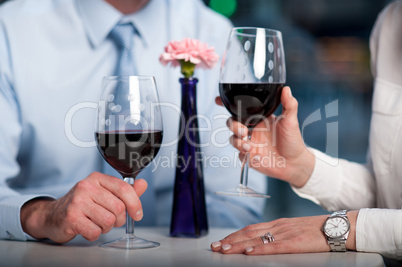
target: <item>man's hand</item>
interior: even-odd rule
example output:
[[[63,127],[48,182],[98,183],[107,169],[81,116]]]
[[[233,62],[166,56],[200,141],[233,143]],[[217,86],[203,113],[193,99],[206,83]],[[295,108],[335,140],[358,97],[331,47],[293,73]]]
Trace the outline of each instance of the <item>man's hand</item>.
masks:
[[[308,180],[314,168],[315,158],[305,145],[300,131],[297,116],[298,102],[292,95],[289,87],[284,87],[281,96],[281,102],[283,107],[283,111],[281,115],[277,117],[272,115],[262,121],[253,129],[251,141],[247,140],[248,131],[246,126],[232,119],[228,119],[228,127],[234,134],[230,140],[231,144],[240,152],[240,159],[243,159],[246,153],[250,152],[250,167],[251,167],[271,177],[277,178],[288,182],[297,187],[302,187]],[[214,101],[219,105],[223,105],[219,97]]]
[[[232,234],[217,242],[211,244],[212,251],[227,254],[235,254],[244,253],[248,255],[281,254],[296,253],[319,252],[331,251],[326,238],[321,229],[328,215],[321,216],[290,218],[284,218],[269,222],[250,225]],[[346,244],[347,250],[356,250],[355,238],[356,239],[355,229],[358,211],[350,211],[347,215],[349,219],[351,228],[349,234]],[[268,232],[272,234],[275,240],[267,244],[263,244],[261,237]]]
[[[21,208],[21,222],[23,230],[28,234],[35,238],[39,239],[48,238],[59,243],[64,243],[69,241],[77,235],[81,235],[86,239],[90,241],[97,240],[101,233],[107,233],[114,227],[119,227],[124,225],[126,218],[126,210],[133,219],[137,221],[141,220],[143,216],[142,206],[139,198],[145,191],[147,187],[146,181],[142,179],[136,180],[133,186],[115,177],[95,172],[76,184],[65,196],[57,200],[39,199],[35,199],[28,202]]]

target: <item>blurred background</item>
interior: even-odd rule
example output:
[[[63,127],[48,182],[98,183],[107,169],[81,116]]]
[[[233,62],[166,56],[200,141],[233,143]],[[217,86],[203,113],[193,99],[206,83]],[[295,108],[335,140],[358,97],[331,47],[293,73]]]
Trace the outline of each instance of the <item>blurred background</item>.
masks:
[[[330,136],[338,140],[337,149],[326,152],[348,160],[364,163],[366,158],[371,111],[372,81],[370,66],[369,41],[370,32],[379,13],[389,1],[385,0],[263,0],[204,0],[212,9],[230,18],[235,26],[256,26],[280,30],[283,34],[287,73],[287,84],[292,88],[292,92],[299,102],[299,119],[301,126],[311,114],[321,115],[321,119],[304,127],[303,137],[307,145],[322,151],[327,151],[327,126],[331,125]],[[268,193],[272,196],[266,201],[265,220],[272,220],[277,218],[325,214],[329,213],[310,201],[297,197],[288,184],[274,179],[269,179]],[[336,113],[337,102],[337,116],[330,117],[325,112],[325,106],[331,103],[335,104],[332,111]]]
[[[292,92],[299,102],[299,115],[300,126],[311,114],[319,112],[321,119],[304,127],[303,137],[307,145],[323,151],[327,149],[327,126],[332,125],[330,134],[338,140],[337,150],[326,151],[330,154],[353,161],[364,163],[366,157],[371,109],[372,85],[373,80],[370,72],[369,35],[378,14],[390,0],[202,0],[211,8],[231,19],[235,26],[256,26],[280,30],[283,34],[287,71],[287,84],[292,87]],[[298,197],[286,183],[270,178],[268,192],[272,197],[266,201],[266,221],[284,217],[307,216],[329,213],[317,205],[307,200]],[[332,102],[337,104],[337,116],[328,117],[324,108]]]

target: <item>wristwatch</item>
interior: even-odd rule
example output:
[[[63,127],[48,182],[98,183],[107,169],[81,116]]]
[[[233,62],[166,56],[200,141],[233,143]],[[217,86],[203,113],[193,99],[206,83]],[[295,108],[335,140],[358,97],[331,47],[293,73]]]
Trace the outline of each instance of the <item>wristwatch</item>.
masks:
[[[328,217],[323,226],[322,229],[327,238],[328,243],[330,247],[333,252],[346,252],[346,241],[348,237],[350,228],[350,223],[347,216],[347,210],[341,210],[334,213]]]

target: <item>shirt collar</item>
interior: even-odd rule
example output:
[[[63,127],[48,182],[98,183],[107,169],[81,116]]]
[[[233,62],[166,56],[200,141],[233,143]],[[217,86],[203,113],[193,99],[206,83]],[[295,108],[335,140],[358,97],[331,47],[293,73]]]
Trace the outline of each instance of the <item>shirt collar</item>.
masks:
[[[150,0],[148,4],[137,12],[133,14],[128,15],[124,18],[132,22],[136,29],[139,35],[143,41],[145,46],[151,44],[154,37],[158,34],[156,29],[160,21],[163,16],[163,10],[164,4],[160,1]]]
[[[158,18],[159,13],[162,12],[160,5],[157,4],[158,1],[150,1],[146,6],[136,13],[124,16],[123,14],[105,1],[95,0],[77,0],[76,3],[83,22],[86,33],[91,43],[94,47],[98,46],[108,35],[113,28],[119,21],[126,22],[132,22],[134,25],[139,35],[146,45],[150,43],[152,40],[154,32],[152,24],[153,18]]]
[[[91,43],[94,47],[98,46],[107,36],[109,33],[122,17],[122,13],[120,12],[104,1],[94,0],[77,0],[76,2],[79,11],[82,17],[82,19],[86,33]]]

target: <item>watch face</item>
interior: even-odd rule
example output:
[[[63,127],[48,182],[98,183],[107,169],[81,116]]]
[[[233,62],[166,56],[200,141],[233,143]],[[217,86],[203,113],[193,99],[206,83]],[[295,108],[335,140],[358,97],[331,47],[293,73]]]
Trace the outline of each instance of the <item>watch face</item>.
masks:
[[[335,217],[329,218],[326,222],[324,229],[325,233],[328,237],[335,238],[344,236],[348,231],[350,226],[349,227],[349,223],[345,218],[336,216]]]

